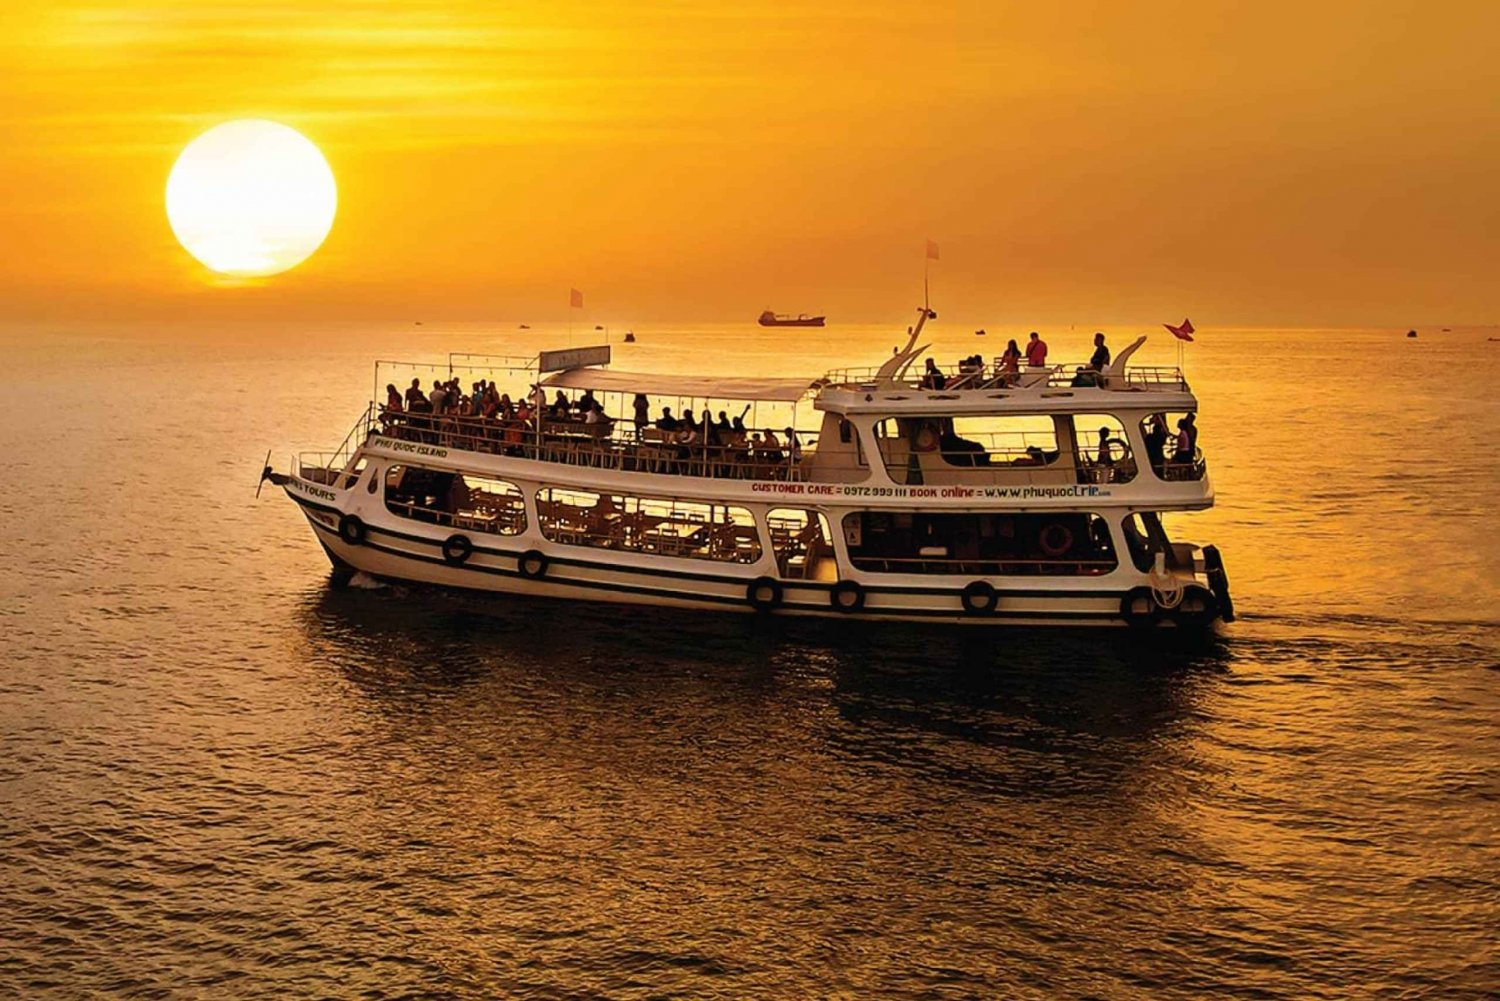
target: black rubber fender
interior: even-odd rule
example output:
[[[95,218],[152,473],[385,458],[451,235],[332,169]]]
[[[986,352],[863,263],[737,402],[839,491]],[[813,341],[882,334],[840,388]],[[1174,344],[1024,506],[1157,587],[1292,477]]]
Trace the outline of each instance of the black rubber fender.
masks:
[[[451,565],[460,565],[467,561],[473,552],[473,543],[466,535],[456,534],[447,538],[442,544],[442,554],[445,561]]]
[[[746,600],[754,608],[759,611],[769,611],[779,607],[782,603],[784,594],[782,584],[775,579],[768,576],[761,576],[750,582],[746,591]]]
[[[337,531],[342,541],[349,545],[354,546],[363,544],[367,535],[367,529],[363,521],[357,516],[349,514],[340,515]]]
[[[1221,556],[1216,546],[1208,545],[1202,549],[1205,571],[1210,588],[1218,600],[1220,615],[1225,623],[1229,623],[1235,621],[1235,613],[1228,580]]]
[[[1122,597],[1120,605],[1120,615],[1131,628],[1144,629],[1155,627],[1162,618],[1163,610],[1156,600],[1152,588],[1145,586],[1138,586],[1131,589]]]
[[[517,565],[518,572],[524,577],[534,580],[542,579],[546,574],[549,566],[549,561],[546,555],[537,550],[533,549],[525,552],[518,558]]]
[[[1181,602],[1173,609],[1165,610],[1164,616],[1171,619],[1179,628],[1192,629],[1207,629],[1219,615],[1220,607],[1218,600],[1211,590],[1200,585],[1192,584],[1185,588]]]
[[[865,603],[865,588],[856,581],[844,580],[835,584],[830,590],[830,606],[838,611],[846,614],[859,611]]]
[[[966,585],[960,593],[960,599],[965,613],[971,615],[987,615],[994,612],[999,602],[999,594],[995,587],[984,580],[975,580]]]

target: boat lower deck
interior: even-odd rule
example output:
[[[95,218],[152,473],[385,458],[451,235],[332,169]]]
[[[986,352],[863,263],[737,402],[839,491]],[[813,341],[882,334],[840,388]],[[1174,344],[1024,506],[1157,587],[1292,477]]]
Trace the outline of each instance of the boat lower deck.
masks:
[[[1214,595],[1189,572],[1175,580],[1177,608],[1164,607],[1132,567],[1107,579],[1092,577],[1004,580],[969,577],[870,574],[853,569],[840,579],[833,558],[824,556],[796,576],[784,576],[765,560],[750,564],[718,564],[559,543],[532,535],[503,538],[459,533],[446,526],[374,518],[369,522],[299,494],[288,485],[287,493],[301,507],[333,564],[379,578],[506,594],[706,610],[878,620],[988,624],[1205,627],[1218,615]]]

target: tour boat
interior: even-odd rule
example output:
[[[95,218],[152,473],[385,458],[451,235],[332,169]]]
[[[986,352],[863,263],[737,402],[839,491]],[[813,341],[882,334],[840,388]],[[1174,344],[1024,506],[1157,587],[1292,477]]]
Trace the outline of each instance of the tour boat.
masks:
[[[399,411],[371,403],[335,453],[298,455],[287,473],[264,471],[302,510],[342,584],[358,572],[383,581],[417,582],[501,594],[777,615],[974,624],[1057,624],[1200,630],[1234,618],[1227,578],[1217,549],[1169,539],[1161,514],[1209,509],[1215,499],[1196,434],[1197,401],[1179,368],[1129,366],[1142,336],[1101,373],[1063,364],[1007,372],[970,361],[956,371],[920,372],[918,336],[932,314],[924,308],[901,349],[879,367],[798,379],[629,373],[609,368],[609,346],[543,352],[527,360],[451,354],[447,368],[470,382],[486,374],[516,398],[585,393],[591,420],[559,411],[523,421]],[[788,413],[793,417],[700,436],[633,422],[637,394],[647,395],[653,416],[662,406]],[[1167,431],[1188,428],[1177,449]]]
[[[811,327],[824,327],[826,316],[813,316],[803,313],[794,317],[789,315],[777,314],[768,309],[762,312],[758,318],[758,324],[762,326]]]

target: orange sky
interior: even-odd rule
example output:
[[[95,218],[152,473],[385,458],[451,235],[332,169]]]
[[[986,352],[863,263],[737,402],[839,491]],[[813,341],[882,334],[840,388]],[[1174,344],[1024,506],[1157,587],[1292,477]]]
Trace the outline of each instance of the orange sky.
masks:
[[[950,318],[995,323],[1105,320],[1391,325],[1500,322],[1500,58],[1500,3],[1126,3],[687,3],[439,2],[424,0],[84,3],[7,0],[0,10],[0,290],[11,318],[562,318],[570,284],[587,290],[592,315],[621,322],[748,318],[763,308],[827,311],[842,320],[903,322],[919,295],[923,238],[941,242],[934,297]],[[162,209],[165,177],[182,145],[212,124],[239,117],[268,117],[300,129],[326,152],[340,184],[340,212],[325,247],[296,271],[249,286],[222,286],[176,244]]]

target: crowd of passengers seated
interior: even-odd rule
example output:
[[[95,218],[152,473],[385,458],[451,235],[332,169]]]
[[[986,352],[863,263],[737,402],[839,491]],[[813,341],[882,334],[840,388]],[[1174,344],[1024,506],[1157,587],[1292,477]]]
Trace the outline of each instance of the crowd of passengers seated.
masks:
[[[404,395],[391,383],[380,413],[382,433],[400,438],[435,442],[446,434],[490,440],[506,455],[523,456],[535,444],[538,430],[546,437],[580,435],[597,438],[611,438],[619,421],[608,415],[590,390],[571,401],[560,389],[550,403],[542,386],[534,386],[531,395],[514,401],[491,381],[480,379],[466,393],[458,379],[434,380],[431,393],[423,393],[420,379],[414,379]],[[651,404],[646,394],[636,394],[633,401],[634,445],[653,443],[669,450],[664,471],[687,472],[696,462],[721,475],[774,477],[801,463],[803,447],[793,427],[783,428],[784,440],[772,429],[751,432],[743,422],[750,405],[733,419],[721,409],[716,420],[707,408],[699,419],[688,409],[679,418],[666,406],[654,421],[650,418]]]

